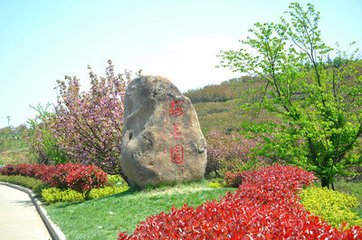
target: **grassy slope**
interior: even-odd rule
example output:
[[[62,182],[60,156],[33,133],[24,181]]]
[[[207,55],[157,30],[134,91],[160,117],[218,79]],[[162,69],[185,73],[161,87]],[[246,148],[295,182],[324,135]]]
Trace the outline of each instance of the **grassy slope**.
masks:
[[[29,149],[26,143],[25,138],[25,130],[21,131],[14,135],[10,133],[9,132],[8,128],[4,128],[0,129],[0,165],[13,164],[22,163],[31,161],[29,157]]]
[[[357,198],[359,202],[359,206],[355,209],[353,210],[360,216],[358,217],[362,218],[362,182],[346,182],[345,180],[341,179],[338,181],[336,181],[335,186],[335,190],[338,191],[343,192],[348,194],[353,195]]]
[[[157,189],[140,191],[134,190],[97,200],[93,200],[77,204],[56,204],[45,207],[50,217],[64,232],[70,240],[74,239],[78,240],[85,239],[116,239],[118,232],[123,231],[132,232],[137,224],[148,216],[162,212],[167,212],[171,210],[172,206],[179,208],[185,203],[194,206],[200,205],[207,200],[218,199],[228,191],[232,191],[234,189],[226,188],[219,189],[207,187],[207,181],[197,183],[192,183],[170,187],[165,187]]]
[[[28,156],[29,152],[24,140],[20,139],[0,139],[0,165],[14,164],[27,162],[31,161]]]

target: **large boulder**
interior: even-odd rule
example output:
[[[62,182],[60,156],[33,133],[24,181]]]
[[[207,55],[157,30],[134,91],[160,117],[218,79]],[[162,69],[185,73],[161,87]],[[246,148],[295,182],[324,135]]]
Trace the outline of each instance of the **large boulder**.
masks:
[[[125,123],[123,129],[121,156],[121,166],[131,185],[136,185],[142,188],[149,185],[155,185],[166,184],[184,181],[197,180],[203,178],[206,166],[206,141],[201,131],[197,116],[191,101],[180,92],[170,81],[165,78],[157,76],[142,76],[131,81],[126,90],[125,103]]]

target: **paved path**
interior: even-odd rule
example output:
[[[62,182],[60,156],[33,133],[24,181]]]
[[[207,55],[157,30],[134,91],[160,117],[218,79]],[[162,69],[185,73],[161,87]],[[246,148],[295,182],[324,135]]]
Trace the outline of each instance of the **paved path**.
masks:
[[[30,198],[28,194],[13,188],[0,184],[0,240],[47,240],[51,238],[46,228]]]

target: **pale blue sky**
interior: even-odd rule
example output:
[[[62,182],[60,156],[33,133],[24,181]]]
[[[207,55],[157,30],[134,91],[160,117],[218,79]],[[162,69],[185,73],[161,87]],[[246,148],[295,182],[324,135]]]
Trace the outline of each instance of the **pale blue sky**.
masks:
[[[64,0],[60,1],[34,0],[0,0],[0,128],[7,125],[6,115],[11,117],[10,125],[17,126],[36,114],[28,105],[44,104],[56,101],[56,93],[54,89],[57,79],[63,79],[64,75],[76,75],[82,79],[81,84],[87,85],[87,64],[91,65],[97,74],[103,75],[107,60],[112,59],[119,73],[125,68],[133,70],[143,69],[143,74],[152,74],[166,76],[183,91],[221,82],[237,75],[225,69],[214,69],[219,62],[216,56],[220,50],[238,49],[238,40],[247,37],[247,31],[255,22],[277,21],[292,1],[284,0],[157,0],[120,0],[116,1],[104,0]],[[312,2],[321,14],[320,26],[324,39],[331,45],[338,41],[344,49],[351,41],[356,41],[358,48],[362,49],[362,0],[333,1],[328,0],[300,1],[302,3]]]

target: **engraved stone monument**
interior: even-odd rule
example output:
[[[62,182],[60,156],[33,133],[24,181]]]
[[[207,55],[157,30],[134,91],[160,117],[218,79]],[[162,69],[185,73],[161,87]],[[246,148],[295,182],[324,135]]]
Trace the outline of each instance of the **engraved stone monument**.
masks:
[[[203,178],[206,165],[206,141],[201,131],[196,113],[189,99],[182,94],[170,81],[165,78],[157,76],[142,76],[131,81],[127,88],[125,99],[125,122],[123,130],[123,134],[121,150],[121,166],[131,185],[136,185],[142,188],[148,185],[153,185],[166,184],[184,181],[197,180]]]

